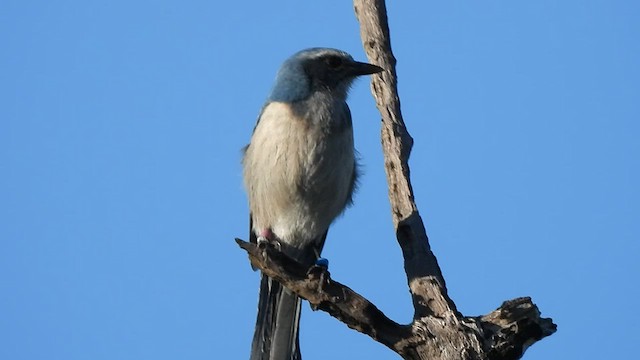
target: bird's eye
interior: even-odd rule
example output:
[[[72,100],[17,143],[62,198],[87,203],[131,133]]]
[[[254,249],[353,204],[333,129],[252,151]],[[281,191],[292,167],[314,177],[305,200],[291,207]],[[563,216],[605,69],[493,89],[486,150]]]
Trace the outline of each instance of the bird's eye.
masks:
[[[343,62],[343,59],[337,56],[330,56],[325,59],[325,62],[329,68],[334,69],[336,69],[342,66]]]

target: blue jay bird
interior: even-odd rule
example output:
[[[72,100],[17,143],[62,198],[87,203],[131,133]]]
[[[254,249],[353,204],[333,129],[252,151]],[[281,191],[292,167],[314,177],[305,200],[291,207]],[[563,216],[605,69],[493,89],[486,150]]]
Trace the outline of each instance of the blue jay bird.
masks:
[[[250,240],[255,243],[266,241],[276,245],[283,253],[305,265],[312,266],[322,250],[329,226],[351,202],[357,175],[351,115],[346,100],[349,89],[355,77],[382,72],[382,67],[355,61],[350,55],[340,50],[325,48],[312,48],[298,52],[284,62],[277,75],[275,84],[262,110],[242,160],[244,183],[248,195],[250,214]],[[301,302],[297,296],[262,273],[256,326],[252,345],[251,360],[290,360],[300,359],[298,336]]]

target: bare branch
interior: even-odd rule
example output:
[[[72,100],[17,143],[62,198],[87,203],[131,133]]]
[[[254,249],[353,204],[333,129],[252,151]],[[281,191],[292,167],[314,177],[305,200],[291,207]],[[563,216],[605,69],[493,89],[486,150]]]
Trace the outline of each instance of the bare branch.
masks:
[[[271,246],[267,246],[263,248],[236,238],[239,246],[247,251],[252,265],[268,276],[276,280],[301,297],[309,301],[313,309],[323,310],[344,323],[349,327],[360,332],[368,335],[375,340],[393,349],[395,344],[410,333],[410,329],[406,326],[402,326],[389,319],[372,303],[348,287],[331,279],[328,270],[318,267],[306,268],[302,265]]]
[[[497,309],[490,313],[479,318],[484,329],[485,347],[489,349],[489,358],[494,359],[518,359],[523,355],[527,348],[543,338],[551,335],[556,332],[557,327],[550,318],[541,318],[537,306],[533,304],[530,297],[522,297],[506,301]]]
[[[395,67],[396,61],[391,50],[389,31],[384,1],[368,0],[355,0],[354,5],[356,16],[360,24],[362,42],[370,62],[385,68],[385,72],[372,76],[372,92],[382,117],[382,142],[393,221],[397,231],[396,235],[403,252],[405,270],[415,310],[414,319],[433,314],[440,317],[445,317],[452,312],[457,312],[454,302],[448,296],[445,281],[435,257],[430,248],[424,224],[417,210],[410,180],[410,171],[408,162],[413,140],[409,134],[402,117],[397,87],[397,79]]]
[[[532,303],[530,298],[519,298],[503,303],[501,307],[485,316],[469,318],[455,317],[442,318],[430,316],[414,320],[410,325],[401,325],[388,318],[371,302],[348,287],[331,279],[329,272],[318,267],[307,269],[302,265],[271,246],[263,247],[237,239],[237,244],[248,253],[252,265],[279,282],[301,297],[309,301],[314,310],[319,309],[328,313],[351,328],[367,335],[391,349],[406,359],[453,359],[478,360],[482,359],[501,360],[519,359],[529,345],[555,332],[556,328],[551,319],[541,318],[537,307]]]

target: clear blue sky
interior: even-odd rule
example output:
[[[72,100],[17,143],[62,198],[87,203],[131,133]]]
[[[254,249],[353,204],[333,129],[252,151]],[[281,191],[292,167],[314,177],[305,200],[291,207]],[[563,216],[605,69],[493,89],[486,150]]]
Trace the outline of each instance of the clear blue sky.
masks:
[[[247,202],[241,185],[240,148],[245,144],[280,63],[293,52],[311,46],[337,47],[365,60],[350,1],[272,1],[268,2],[166,1],[49,1],[4,0],[0,5],[0,359],[247,359],[255,317],[259,277],[232,239],[248,236]],[[415,142],[411,163],[415,195],[452,296],[465,315],[486,314],[511,297],[529,296],[560,326],[557,333],[530,348],[525,359],[630,359],[637,355],[640,235],[640,3],[633,1],[532,1],[392,2],[389,11],[404,117]],[[324,254],[330,260],[333,277],[360,292],[398,322],[408,322],[413,316],[400,254],[393,235],[379,139],[379,118],[365,78],[353,88],[350,101],[364,172],[355,205],[332,227]],[[305,305],[301,337],[304,359],[396,359],[394,353],[320,312],[313,312]]]

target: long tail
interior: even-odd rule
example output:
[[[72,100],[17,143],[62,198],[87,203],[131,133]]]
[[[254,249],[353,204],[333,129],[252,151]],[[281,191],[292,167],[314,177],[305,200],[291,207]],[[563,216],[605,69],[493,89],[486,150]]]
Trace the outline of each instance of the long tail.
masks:
[[[271,278],[261,274],[261,279],[257,321],[253,340],[250,360],[297,360],[301,358],[299,347],[299,341],[298,334],[301,306],[300,298]]]

